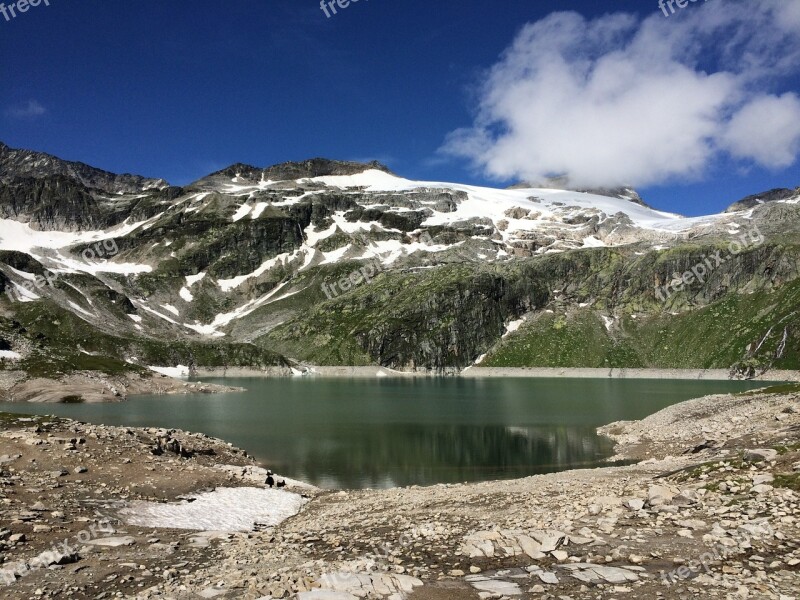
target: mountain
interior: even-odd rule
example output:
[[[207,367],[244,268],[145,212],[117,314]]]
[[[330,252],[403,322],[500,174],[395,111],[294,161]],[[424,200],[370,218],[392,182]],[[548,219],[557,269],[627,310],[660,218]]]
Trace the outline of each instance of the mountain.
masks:
[[[721,214],[690,218],[649,209],[629,190],[596,192],[524,187],[504,190],[451,183],[409,181],[382,165],[315,159],[260,168],[237,163],[183,188],[93,170],[65,171],[60,160],[49,156],[34,170],[20,156],[47,157],[27,151],[4,151],[17,157],[4,162],[0,191],[0,333],[2,368],[23,377],[59,377],[74,371],[112,372],[149,367],[247,367],[303,370],[308,365],[369,365],[447,373],[473,366],[728,368],[748,376],[769,368],[800,368],[800,197],[796,194]],[[133,187],[112,188],[122,180]]]
[[[779,201],[789,200],[800,196],[800,187],[795,189],[779,188],[774,189],[758,194],[748,196],[734,203],[726,209],[726,213],[736,212],[752,208],[765,203]]]
[[[367,169],[372,169],[390,173],[388,168],[376,161],[367,164],[348,161],[339,161],[320,158],[315,158],[301,162],[287,162],[262,169],[240,163],[235,164],[214,173],[194,183],[191,187],[196,188],[210,188],[214,189],[231,181],[242,183],[247,182],[256,184],[262,181],[290,181],[305,178],[311,178],[323,176],[335,176],[356,175]]]
[[[134,193],[152,189],[160,189],[168,185],[163,179],[149,179],[141,176],[127,174],[119,175],[89,166],[83,163],[66,161],[45,153],[14,149],[0,142],[0,181],[7,183],[16,178],[31,178],[38,179],[56,176],[62,176],[89,188],[100,190],[111,194]]]

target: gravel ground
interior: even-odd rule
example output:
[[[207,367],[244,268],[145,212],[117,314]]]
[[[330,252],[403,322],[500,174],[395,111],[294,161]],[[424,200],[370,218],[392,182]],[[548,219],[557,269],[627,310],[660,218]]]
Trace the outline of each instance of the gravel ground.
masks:
[[[628,466],[564,472],[508,481],[370,491],[323,492],[292,481],[287,488],[310,499],[299,513],[278,525],[235,533],[190,532],[176,529],[145,529],[121,523],[119,508],[133,500],[174,501],[187,494],[221,487],[257,486],[264,474],[245,453],[218,440],[187,433],[82,425],[67,420],[9,421],[0,436],[1,494],[0,548],[6,565],[35,557],[57,540],[78,535],[81,529],[111,524],[115,531],[98,537],[112,540],[105,545],[77,544],[73,557],[27,574],[0,590],[4,598],[296,598],[300,600],[350,600],[357,598],[432,600],[483,598],[794,598],[800,586],[800,391],[770,395],[713,396],[676,405],[641,421],[614,423],[601,430],[616,440],[619,456],[642,462]],[[192,455],[151,454],[157,436],[178,439]]]

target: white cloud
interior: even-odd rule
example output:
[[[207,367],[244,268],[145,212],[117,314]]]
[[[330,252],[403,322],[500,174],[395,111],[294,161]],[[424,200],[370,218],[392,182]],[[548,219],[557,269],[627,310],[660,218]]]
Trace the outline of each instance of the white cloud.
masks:
[[[788,93],[780,97],[770,96],[762,96],[754,99],[733,116],[722,137],[723,144],[734,156],[745,159],[749,159],[767,168],[784,168],[792,165],[800,151],[800,100],[796,94]]]
[[[577,185],[649,185],[677,178],[697,178],[722,153],[769,167],[787,167],[796,160],[800,135],[800,102],[795,94],[774,95],[766,92],[788,75],[796,75],[800,69],[800,2],[761,0],[757,3],[733,1],[691,5],[669,19],[659,12],[643,20],[629,14],[607,15],[590,21],[573,12],[556,13],[524,27],[488,75],[481,89],[474,125],[450,133],[442,149],[443,153],[467,158],[493,178],[537,180],[554,175],[567,175]]]
[[[47,110],[41,103],[36,100],[30,100],[26,103],[10,107],[5,110],[6,116],[19,119],[34,118],[45,114]]]

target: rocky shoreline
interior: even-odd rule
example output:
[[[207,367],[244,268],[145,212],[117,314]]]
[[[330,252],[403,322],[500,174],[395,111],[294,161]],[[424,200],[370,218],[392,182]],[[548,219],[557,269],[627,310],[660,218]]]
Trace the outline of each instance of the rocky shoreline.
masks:
[[[47,378],[30,378],[24,371],[0,371],[0,401],[11,402],[52,403],[97,403],[126,401],[131,395],[162,395],[201,393],[218,393],[243,391],[244,388],[197,382],[187,382],[156,373],[137,374],[131,373],[113,376],[98,372],[76,372],[57,379]]]
[[[449,376],[469,378],[513,377],[532,378],[663,379],[682,379],[719,381],[731,379],[729,370],[721,369],[662,369],[616,368],[610,369],[576,368],[520,367],[507,368],[474,366],[466,369],[443,372],[436,372],[422,369],[402,371],[379,366],[337,366],[301,365],[294,369],[283,367],[252,368],[242,367],[197,368],[194,372],[195,376],[204,378],[223,377],[295,377],[299,376],[345,378],[406,377],[428,377]],[[800,382],[800,371],[773,370],[753,379],[759,381],[786,382]]]
[[[203,492],[214,490],[252,490],[262,484],[264,472],[246,453],[220,440],[186,432],[100,426],[42,417],[4,417],[0,443],[0,549],[4,567],[30,563],[64,540],[78,539],[43,568],[30,569],[0,590],[5,598],[290,598],[302,600],[351,600],[355,598],[430,600],[493,598],[771,598],[789,600],[800,587],[800,387],[789,386],[778,394],[752,393],[709,397],[677,404],[641,421],[609,424],[600,431],[616,440],[619,457],[642,461],[628,466],[564,472],[506,481],[383,490],[326,492],[293,482],[277,493],[304,498],[298,513],[275,525],[256,525],[248,531],[213,532],[130,524],[124,515],[139,501],[166,507],[192,494],[182,505],[197,505]],[[158,454],[160,438],[177,441]]]

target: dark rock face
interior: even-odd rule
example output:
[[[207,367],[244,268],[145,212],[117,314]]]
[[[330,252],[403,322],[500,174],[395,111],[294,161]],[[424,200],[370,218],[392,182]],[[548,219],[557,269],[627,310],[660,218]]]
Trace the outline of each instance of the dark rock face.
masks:
[[[100,210],[96,199],[84,185],[62,175],[52,175],[41,178],[13,178],[4,184],[0,184],[0,216],[29,223],[33,229],[48,230],[99,229],[108,224],[99,214]]]
[[[339,161],[320,158],[316,158],[300,162],[289,162],[276,165],[267,168],[263,171],[265,179],[276,181],[327,176],[342,176],[358,174],[368,169],[375,169],[390,173],[392,172],[387,167],[376,161],[368,163],[362,163],[347,161]]]
[[[112,194],[141,192],[146,189],[159,189],[168,185],[163,179],[152,179],[130,174],[116,174],[89,166],[83,163],[66,161],[48,154],[26,150],[13,149],[0,142],[0,181],[5,182],[11,179],[22,177],[42,178],[54,176],[62,176],[78,182],[88,188],[98,189]]]
[[[774,189],[758,194],[748,196],[734,203],[726,209],[725,213],[730,213],[755,207],[762,204],[788,199],[796,196],[800,196],[800,187],[795,189],[779,188]]]
[[[145,220],[164,210],[162,202],[168,202],[182,192],[182,188],[168,188],[148,194],[146,198],[135,196],[123,196],[116,199],[108,199],[101,190],[90,188],[72,178],[62,175],[48,175],[43,177],[13,177],[0,182],[0,217],[27,223],[34,229],[41,230],[74,231],[106,229],[119,224],[128,218],[138,221]]]
[[[241,163],[237,163],[219,171],[212,173],[193,184],[193,187],[204,188],[213,187],[222,183],[231,183],[234,178],[251,183],[263,180],[277,182],[326,176],[344,176],[357,174],[369,169],[375,169],[390,173],[389,168],[376,161],[368,163],[361,163],[349,161],[340,161],[321,158],[315,158],[300,162],[288,162],[268,167],[263,169]]]

